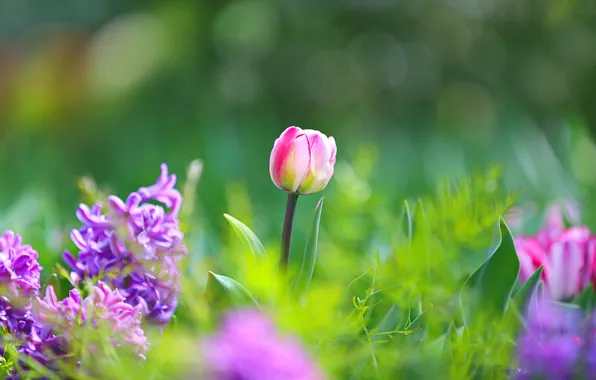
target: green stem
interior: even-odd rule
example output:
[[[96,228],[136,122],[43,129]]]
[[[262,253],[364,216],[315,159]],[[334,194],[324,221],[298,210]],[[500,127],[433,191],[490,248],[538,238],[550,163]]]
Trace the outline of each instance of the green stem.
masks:
[[[286,272],[288,266],[290,254],[291,237],[292,233],[294,217],[297,203],[298,199],[298,194],[293,193],[289,193],[286,207],[286,211],[282,235],[280,260],[279,267],[282,272]]]

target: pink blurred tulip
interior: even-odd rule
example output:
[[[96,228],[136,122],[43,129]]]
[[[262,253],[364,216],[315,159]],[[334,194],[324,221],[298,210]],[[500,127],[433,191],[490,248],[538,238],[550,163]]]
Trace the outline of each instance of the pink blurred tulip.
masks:
[[[579,295],[590,283],[596,250],[596,237],[590,234],[589,228],[583,226],[573,227],[565,229],[559,219],[550,214],[547,218],[547,225],[535,236],[520,236],[515,238],[515,244],[521,267],[520,280],[524,282],[541,266],[543,266],[542,280],[544,281],[546,295],[555,300],[564,300]]]
[[[303,194],[311,194],[323,190],[327,185],[333,174],[336,157],[336,144],[333,137],[328,137],[319,131],[307,129],[303,130],[297,127],[293,126],[286,129],[275,142],[270,158],[270,172],[272,180],[276,186],[290,193]]]
[[[566,222],[576,225],[580,225],[580,212],[578,203],[571,199],[562,199],[552,203],[548,208],[545,216],[547,224],[563,229]]]

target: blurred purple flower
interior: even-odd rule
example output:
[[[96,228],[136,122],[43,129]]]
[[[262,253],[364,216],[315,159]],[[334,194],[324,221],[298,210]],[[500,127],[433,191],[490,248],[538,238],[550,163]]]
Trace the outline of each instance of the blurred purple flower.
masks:
[[[83,224],[81,228],[72,231],[71,238],[79,250],[78,259],[68,252],[64,253],[63,258],[72,270],[71,278],[76,282],[86,278],[97,278],[109,283],[118,289],[127,302],[134,306],[141,305],[144,314],[150,322],[158,324],[168,324],[176,308],[179,289],[179,274],[178,261],[188,254],[183,242],[183,234],[179,229],[178,216],[182,200],[180,193],[174,188],[176,181],[176,175],[168,175],[167,164],[162,164],[160,177],[154,185],[142,188],[130,194],[125,202],[116,196],[109,196],[108,201],[108,214],[103,214],[101,202],[90,207],[80,204],[76,215]],[[150,202],[159,202],[159,205]]]
[[[38,262],[38,253],[29,245],[22,245],[22,238],[11,231],[5,231],[0,238],[0,286],[4,287],[8,290],[10,299],[15,302],[24,302],[37,293],[40,287],[40,273],[42,269]]]
[[[323,379],[324,377],[310,356],[305,352],[297,341],[279,336],[273,324],[257,310],[242,310],[232,312],[225,317],[219,331],[213,336],[202,343],[207,379],[230,380],[259,380],[263,379],[274,380],[310,380]]]
[[[142,313],[139,306],[135,307],[129,305],[117,290],[113,290],[106,284],[100,281],[90,290],[90,295],[83,299],[78,290],[74,289],[69,292],[69,296],[59,302],[52,286],[47,287],[44,299],[37,298],[37,317],[40,324],[47,326],[59,333],[68,341],[79,339],[77,333],[77,327],[88,327],[89,322],[96,329],[99,325],[110,330],[113,334],[111,338],[112,344],[117,347],[125,346],[129,347],[139,356],[143,358],[148,346],[148,342],[141,327]]]
[[[546,298],[535,295],[530,303],[526,315],[526,322],[524,331],[517,339],[517,350],[519,370],[515,378],[521,380],[539,378],[549,380],[557,380],[590,378],[596,378],[596,349],[594,337],[596,330],[596,320],[594,316],[587,318],[583,311],[578,307],[553,302]]]

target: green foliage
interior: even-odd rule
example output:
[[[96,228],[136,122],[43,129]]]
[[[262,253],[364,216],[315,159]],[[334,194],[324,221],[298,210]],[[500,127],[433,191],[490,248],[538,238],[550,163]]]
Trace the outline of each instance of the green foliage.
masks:
[[[518,278],[520,266],[513,241],[511,233],[505,222],[501,219],[500,224],[501,242],[496,250],[478,270],[471,276],[467,280],[462,290],[464,310],[464,319],[469,320],[471,316],[477,316],[482,313],[489,313],[498,316],[503,316],[508,308],[512,294]]]
[[[521,311],[525,310],[526,307],[531,297],[536,291],[540,283],[543,270],[543,266],[540,266],[526,281],[514,295],[512,300],[515,304],[517,309]]]
[[[228,214],[224,214],[224,216],[232,226],[239,237],[245,241],[251,252],[255,257],[260,257],[265,255],[265,250],[262,244],[255,234],[252,231],[252,230],[243,223]]]
[[[216,274],[212,272],[208,272],[208,276],[207,285],[205,289],[204,296],[212,308],[217,309],[233,308],[244,305],[258,306],[258,303],[245,287],[236,281],[226,276]]]
[[[318,243],[319,232],[321,216],[323,207],[324,197],[322,197],[317,204],[309,238],[303,256],[301,269],[295,281],[295,287],[297,294],[302,294],[308,287],[312,279],[315,267]]]
[[[572,303],[581,307],[587,311],[593,311],[596,307],[596,292],[593,286],[588,286],[585,290],[574,299]]]
[[[278,258],[265,254],[265,247],[278,246],[277,240],[264,243],[243,223],[227,214],[226,218],[235,233],[226,235],[225,248],[216,257],[196,256],[186,261],[192,268],[182,279],[183,290],[179,307],[174,320],[161,336],[149,332],[152,345],[147,361],[140,365],[124,354],[115,354],[102,342],[106,355],[93,370],[102,373],[118,373],[120,377],[162,379],[190,376],[200,368],[200,341],[215,329],[221,315],[231,309],[249,307],[259,308],[270,316],[285,333],[297,336],[331,378],[371,379],[394,378],[443,378],[472,379],[480,373],[497,373],[510,359],[511,345],[508,320],[487,319],[489,309],[501,314],[510,300],[512,284],[516,282],[518,269],[509,229],[500,221],[500,242],[493,255],[486,259],[486,253],[494,242],[494,228],[513,197],[495,189],[496,177],[490,175],[464,178],[456,182],[444,181],[435,193],[419,198],[413,208],[410,201],[399,202],[401,209],[392,216],[382,202],[359,199],[335,199],[338,194],[331,191],[325,196],[326,212],[322,217],[323,199],[317,204],[306,242],[300,273],[283,276],[278,270]],[[478,299],[469,305],[469,313],[477,315],[474,324],[464,327],[458,297],[463,280],[471,276],[466,286],[473,284]],[[248,193],[232,207],[254,223],[259,218],[248,211]],[[67,272],[57,265],[57,275],[51,275],[45,284],[55,284],[59,279],[62,290],[69,288]],[[344,222],[355,226],[363,223],[367,235],[360,235],[358,244],[345,243],[354,241],[353,230],[340,228]],[[87,332],[81,336],[100,341],[103,333]],[[192,213],[186,212],[186,226],[197,227],[190,218]],[[303,234],[297,233],[293,239],[297,246],[301,243]],[[192,240],[187,242],[191,253],[197,249]],[[304,224],[298,219],[296,225],[297,230]],[[85,378],[85,373],[79,373],[74,377]],[[526,291],[525,285],[516,296]],[[245,246],[252,252],[245,255]]]

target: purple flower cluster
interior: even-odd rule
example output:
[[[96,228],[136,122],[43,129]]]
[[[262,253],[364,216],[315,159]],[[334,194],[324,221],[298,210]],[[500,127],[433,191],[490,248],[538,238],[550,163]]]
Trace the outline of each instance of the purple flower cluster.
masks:
[[[187,254],[177,220],[182,196],[174,187],[177,177],[168,174],[167,166],[163,164],[160,177],[154,185],[141,188],[129,196],[125,202],[113,195],[108,198],[107,212],[103,213],[99,203],[90,208],[84,205],[78,207],[77,216],[84,225],[70,234],[79,251],[76,259],[69,251],[62,255],[72,270],[71,281],[76,284],[95,282],[86,298],[77,289],[71,290],[67,298],[59,300],[52,286],[47,287],[43,298],[39,298],[41,265],[37,262],[38,254],[31,246],[22,244],[21,237],[8,230],[0,238],[0,328],[3,332],[0,355],[9,343],[19,352],[52,370],[57,370],[57,363],[69,357],[77,363],[79,359],[73,351],[86,331],[105,328],[110,332],[109,339],[113,346],[129,349],[143,359],[149,345],[141,325],[142,319],[158,324],[167,324],[176,308],[179,289],[178,261]],[[26,375],[13,371],[10,376],[15,379]],[[22,359],[20,367],[27,371],[26,361]],[[94,344],[83,349],[94,350]]]
[[[75,282],[88,278],[102,280],[116,288],[131,306],[140,305],[148,322],[164,326],[169,322],[177,306],[177,298],[179,291],[179,276],[178,261],[188,253],[183,243],[183,233],[179,230],[178,215],[182,201],[180,193],[174,188],[176,181],[176,175],[168,175],[168,167],[162,163],[160,176],[154,185],[142,188],[130,194],[125,202],[116,196],[109,196],[107,203],[107,213],[103,213],[101,203],[96,204],[90,208],[85,205],[80,205],[76,215],[83,224],[80,228],[72,231],[71,238],[79,250],[77,259],[69,252],[64,253],[63,258],[73,271],[71,277]]]
[[[143,358],[148,347],[148,343],[141,326],[142,313],[139,306],[134,307],[124,302],[124,298],[119,294],[118,290],[112,290],[106,283],[98,282],[91,290],[90,295],[83,299],[77,289],[71,290],[68,297],[59,302],[53,288],[49,285],[43,299],[38,298],[37,318],[40,323],[62,333],[63,337],[69,342],[76,340],[80,342],[82,338],[78,336],[79,328],[90,325],[96,329],[100,327],[108,329],[112,333],[111,342],[115,347],[125,346],[133,349],[138,356]]]
[[[22,238],[11,231],[5,231],[0,238],[0,285],[3,291],[0,297],[0,326],[3,332],[2,343],[0,350],[4,355],[5,347],[9,344],[19,352],[32,358],[45,365],[50,366],[50,361],[46,356],[46,352],[60,353],[62,345],[60,339],[52,334],[50,330],[38,325],[32,309],[32,300],[38,293],[40,286],[40,273],[42,269],[37,260],[39,255],[31,246],[22,244]],[[20,364],[25,367],[24,363]]]
[[[254,310],[240,310],[228,314],[224,319],[218,333],[203,342],[203,352],[205,363],[205,378],[223,380],[258,380],[262,379],[279,380],[316,380],[324,378],[315,363],[295,340],[279,336],[273,324],[258,311]]]
[[[547,380],[580,379],[589,379],[596,378],[596,341],[594,337],[596,330],[596,316],[586,317],[580,309],[566,305],[553,303],[545,298],[532,300],[527,315],[527,322],[525,331],[518,339],[518,364],[520,368],[515,379],[522,380],[539,378]]]
[[[40,273],[42,269],[38,262],[38,253],[29,245],[23,245],[21,237],[15,234],[11,231],[5,231],[0,238],[0,286],[2,286],[4,295],[6,290],[13,302],[28,301],[37,293],[40,287]]]
[[[2,296],[0,296],[0,324],[5,333],[9,335],[3,341],[11,340],[20,344],[16,344],[20,351],[34,352],[39,341],[33,325],[34,319],[31,310],[31,300],[38,292],[40,285],[40,274],[41,268],[37,260],[39,254],[28,245],[23,245],[21,237],[10,231],[5,231],[0,238],[0,285],[2,289]]]

